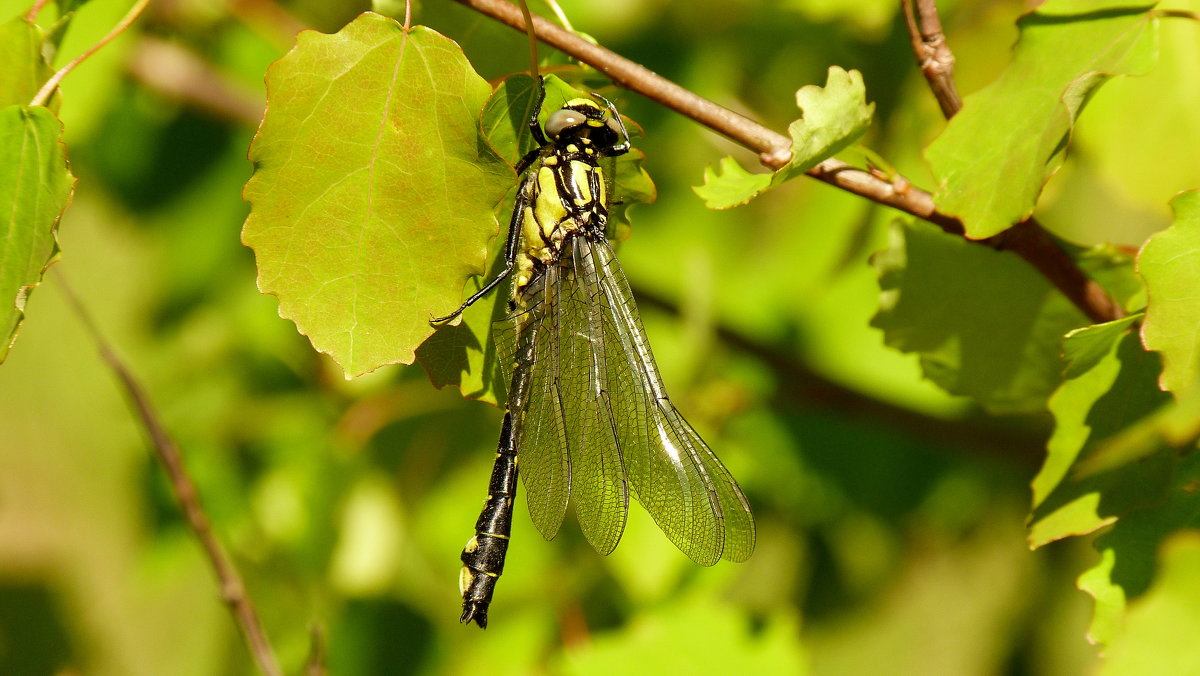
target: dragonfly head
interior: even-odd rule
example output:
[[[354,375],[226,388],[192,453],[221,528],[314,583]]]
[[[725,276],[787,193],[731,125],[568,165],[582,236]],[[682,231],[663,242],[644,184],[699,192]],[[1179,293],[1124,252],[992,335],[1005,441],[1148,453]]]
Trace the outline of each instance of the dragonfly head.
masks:
[[[566,102],[563,107],[549,116],[544,126],[547,136],[556,143],[565,142],[586,138],[601,149],[615,146],[622,142],[623,129],[611,105],[603,107],[592,99],[576,98]]]

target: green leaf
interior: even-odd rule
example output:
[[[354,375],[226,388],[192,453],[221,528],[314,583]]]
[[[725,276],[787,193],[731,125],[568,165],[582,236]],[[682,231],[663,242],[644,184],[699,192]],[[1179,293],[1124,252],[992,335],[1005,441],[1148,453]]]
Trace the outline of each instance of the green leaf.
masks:
[[[875,105],[866,103],[865,88],[861,73],[830,66],[825,88],[810,84],[797,91],[796,100],[803,116],[789,124],[792,157],[786,165],[771,174],[749,173],[731,157],[722,158],[719,172],[705,168],[704,185],[692,187],[710,209],[725,209],[744,204],[765,191],[801,174],[856,142],[868,130]]]
[[[873,256],[881,289],[880,308],[871,324],[884,331],[886,344],[898,350],[919,354],[924,375],[950,393],[970,396],[995,412],[1040,411],[1059,381],[1061,337],[1087,319],[1025,262],[1012,253],[996,251],[947,234],[927,223],[894,225],[889,248]]]
[[[496,403],[504,401],[506,386],[501,376],[491,338],[491,325],[506,316],[506,304],[511,295],[510,285],[504,282],[492,294],[466,310],[459,325],[441,327],[417,349],[416,358],[437,388],[456,385],[465,397]],[[482,127],[489,141],[501,155],[514,164],[537,146],[529,130],[528,121],[536,93],[532,78],[526,75],[516,75],[504,80],[483,108]],[[616,158],[609,223],[610,234],[618,239],[626,239],[630,230],[628,210],[638,204],[652,202],[657,197],[654,184],[642,166],[644,155],[639,149]],[[473,281],[468,290],[473,293],[504,268],[503,252],[515,191],[502,204],[501,221],[505,224],[499,236],[492,240],[489,255],[491,263],[488,273]],[[548,75],[545,80],[547,93],[540,112],[541,119],[559,109],[572,98],[587,98],[588,94],[573,87],[554,75]]]
[[[534,79],[528,75],[518,74],[504,80],[495,90],[484,106],[481,123],[484,135],[501,156],[513,167],[528,153],[538,146],[529,130],[528,122],[531,115],[537,91]]]
[[[779,174],[758,173],[747,171],[731,155],[720,159],[718,170],[710,166],[704,168],[704,185],[693,187],[694,192],[704,200],[706,206],[711,209],[726,209],[745,204],[752,199],[775,185],[774,177]]]
[[[1111,438],[1097,445],[1094,452],[1076,465],[1076,474],[1082,476],[1110,470],[1148,457],[1166,445],[1175,448],[1193,447],[1200,436],[1200,388],[1192,388],[1175,400],[1166,401],[1157,411],[1125,429]]]
[[[1095,367],[1110,353],[1113,346],[1126,332],[1132,324],[1144,316],[1139,313],[1116,320],[1075,330],[1068,333],[1064,342],[1064,356],[1067,361],[1064,377],[1070,379],[1083,374]]]
[[[255,250],[261,291],[278,296],[280,316],[293,320],[317,350],[330,354],[353,377],[390,363],[412,363],[415,348],[433,332],[428,319],[457,307],[465,280],[482,272],[487,242],[498,230],[493,210],[515,179],[511,170],[480,136],[479,115],[490,92],[455,43],[427,28],[417,27],[406,33],[394,20],[367,12],[334,35],[302,32],[294,49],[272,66],[267,78],[269,107],[249,154],[257,169],[244,190],[252,209],[243,229],[243,241]]]
[[[1148,300],[1142,335],[1146,347],[1162,355],[1164,366],[1160,384],[1165,389],[1179,394],[1194,388],[1200,381],[1200,192],[1189,192],[1177,196],[1171,203],[1176,219],[1168,229],[1152,237],[1143,247],[1138,257],[1138,270],[1147,284]]]
[[[1131,603],[1122,629],[1108,644],[1105,663],[1098,673],[1125,676],[1200,673],[1200,651],[1196,650],[1195,639],[1200,633],[1200,552],[1200,533],[1194,530],[1175,533],[1163,541],[1160,551],[1159,572],[1151,589],[1142,597]],[[1197,525],[1193,511],[1191,522],[1192,527]]]
[[[1200,494],[1195,487],[1200,481],[1200,455],[1194,454],[1178,462],[1172,479],[1151,508],[1137,510],[1123,516],[1110,531],[1097,538],[1096,545],[1103,558],[1097,566],[1081,575],[1078,586],[1096,599],[1095,615],[1088,633],[1093,641],[1117,647],[1124,641],[1132,641],[1131,647],[1149,638],[1133,634],[1133,621],[1141,611],[1136,608],[1160,602],[1155,600],[1163,585],[1170,585],[1172,575],[1167,566],[1159,567],[1156,556],[1163,541],[1192,537],[1189,530],[1200,527]],[[1186,599],[1190,605],[1195,606],[1195,596]],[[1154,588],[1156,573],[1159,569],[1158,588]],[[1165,673],[1177,673],[1169,669]]]
[[[459,324],[442,326],[416,349],[416,360],[426,372],[434,386],[440,389],[448,385],[456,386],[464,397],[488,402],[499,405],[506,400],[506,386],[491,335],[493,323],[503,319],[511,290],[510,282],[505,281],[489,295],[465,310]],[[494,240],[490,266],[487,273],[468,286],[467,293],[474,293],[503,269],[503,237]]]
[[[1018,22],[1021,33],[1012,62],[995,82],[964,99],[964,107],[925,152],[939,185],[934,199],[940,211],[960,217],[970,238],[987,238],[1030,216],[1045,182],[1061,166],[1074,122],[1093,92],[1113,75],[1131,75],[1147,72],[1157,60],[1157,21],[1150,12],[1155,3],[1124,0],[1050,0]]]
[[[1169,398],[1154,385],[1160,369],[1156,356],[1143,350],[1128,321],[1120,320],[1074,332],[1066,339],[1065,352],[1073,360],[1066,371],[1074,375],[1065,380],[1051,398],[1048,406],[1056,421],[1045,464],[1032,483],[1034,509],[1030,519],[1029,543],[1034,547],[1072,535],[1086,534],[1113,522],[1131,510],[1155,503],[1167,488],[1174,463],[1173,453],[1158,444],[1144,461],[1103,472],[1083,475],[1073,471],[1079,461],[1088,458],[1101,444],[1152,413]],[[1096,355],[1103,347],[1103,355],[1097,359]]]
[[[0,250],[0,363],[4,360],[16,337],[30,293],[40,283],[46,269],[58,258],[57,225],[72,196],[75,179],[69,171],[64,146],[61,141],[62,124],[47,108],[13,105],[0,109],[0,203],[6,215],[0,236],[4,243]]]
[[[42,50],[44,38],[40,28],[21,17],[16,17],[0,25],[0,64],[5,64],[0,70],[0,107],[28,104],[53,72],[43,57]]]

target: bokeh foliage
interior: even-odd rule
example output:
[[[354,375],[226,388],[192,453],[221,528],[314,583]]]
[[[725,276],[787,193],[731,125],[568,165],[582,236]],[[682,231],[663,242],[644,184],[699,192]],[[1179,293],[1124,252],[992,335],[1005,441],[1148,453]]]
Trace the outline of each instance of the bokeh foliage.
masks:
[[[1188,649],[1197,563],[1194,459],[1176,460],[1173,446],[1195,439],[1194,347],[1174,326],[1197,324],[1168,247],[1194,239],[1195,199],[1171,197],[1200,183],[1193,143],[1200,135],[1190,83],[1200,82],[1190,21],[1162,21],[1156,62],[1144,78],[1069,81],[1089,88],[1059,172],[1061,125],[1035,158],[1014,213],[1048,180],[1037,213],[1134,310],[1147,302],[1131,272],[1131,251],[1162,229],[1138,262],[1153,301],[1157,288],[1179,309],[1146,317],[1144,340],[1162,344],[1172,398],[1158,389],[1159,358],[1142,350],[1132,324],[1094,327],[1012,256],[973,246],[818,182],[794,179],[734,211],[709,211],[690,189],[725,155],[753,168],[755,156],[640,97],[604,90],[646,133],[636,140],[660,199],[632,210],[632,234],[619,250],[673,397],[746,488],[759,524],[759,549],[747,564],[697,569],[635,509],[621,547],[601,559],[569,525],[555,542],[543,542],[518,506],[513,548],[486,633],[458,626],[457,557],[479,510],[500,421],[497,409],[433,387],[418,366],[388,366],[353,381],[279,316],[276,299],[258,293],[253,253],[240,244],[251,137],[265,103],[264,73],[294,45],[290,22],[334,34],[369,6],[295,0],[280,15],[253,11],[271,3],[156,2],[140,23],[66,79],[59,115],[76,190],[58,232],[63,258],[30,299],[21,335],[0,376],[0,674],[252,674],[252,664],[126,404],[64,300],[55,273],[71,283],[148,389],[184,452],[218,533],[240,565],[288,673],[299,673],[319,625],[332,674],[503,673],[1077,673],[1101,664],[1085,635],[1109,645],[1111,674]],[[796,119],[796,90],[825,83],[831,63],[860,73],[875,116],[862,141],[920,187],[941,187],[920,154],[946,125],[914,65],[895,1],[601,3],[563,2],[577,30],[697,92],[783,131]],[[964,95],[1004,81],[1025,2],[939,2]],[[458,42],[475,71],[491,82],[528,67],[525,37],[449,2],[422,2],[414,18]],[[108,31],[130,0],[93,0],[79,5],[51,60],[58,67]],[[240,105],[202,105],[181,82],[197,71],[216,77],[193,87]],[[1145,3],[1109,3],[1102,21],[1145,11]],[[1042,20],[1032,47],[1063,51]],[[0,21],[27,11],[27,1],[0,0]],[[1008,345],[1007,362],[979,350],[990,342]],[[1105,460],[1088,474],[1070,468],[1088,457]],[[1064,361],[1053,338],[1073,328]],[[1094,542],[1065,535],[1093,532],[1117,521]],[[1024,529],[1035,474],[1032,531]],[[569,62],[545,48],[549,68]]]

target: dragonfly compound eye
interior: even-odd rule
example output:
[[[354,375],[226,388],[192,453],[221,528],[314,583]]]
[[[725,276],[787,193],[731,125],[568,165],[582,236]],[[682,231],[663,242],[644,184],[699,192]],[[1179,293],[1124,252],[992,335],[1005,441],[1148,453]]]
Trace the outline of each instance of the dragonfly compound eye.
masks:
[[[577,127],[586,123],[587,117],[582,113],[572,110],[564,108],[552,113],[546,122],[544,128],[547,135],[551,138],[557,138],[565,131]]]

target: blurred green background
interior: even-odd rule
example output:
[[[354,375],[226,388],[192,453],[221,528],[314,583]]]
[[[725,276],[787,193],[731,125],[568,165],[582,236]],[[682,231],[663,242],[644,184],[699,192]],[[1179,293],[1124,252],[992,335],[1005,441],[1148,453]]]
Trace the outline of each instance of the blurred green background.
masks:
[[[884,246],[894,213],[812,181],[796,181],[741,210],[708,212],[691,191],[705,166],[730,153],[753,167],[750,153],[632,94],[616,103],[647,131],[640,140],[660,201],[635,210],[634,235],[620,250],[672,397],[739,479],[753,504],[759,528],[758,551],[747,564],[696,568],[636,509],[621,547],[607,559],[594,554],[570,519],[557,541],[544,542],[518,504],[513,546],[486,632],[458,625],[458,556],[481,506],[499,427],[499,410],[431,387],[419,367],[389,367],[351,382],[276,313],[275,299],[256,292],[253,253],[240,244],[247,149],[263,107],[263,72],[292,45],[293,25],[335,32],[368,3],[175,0],[156,3],[138,25],[66,79],[61,115],[78,191],[59,228],[64,257],[33,296],[20,337],[0,376],[0,674],[193,675],[254,673],[247,652],[120,391],[64,302],[59,280],[68,280],[149,391],[184,453],[218,534],[241,568],[288,673],[300,673],[316,627],[324,638],[330,671],[337,674],[599,674],[603,673],[1064,674],[1085,672],[1097,657],[1085,637],[1091,604],[1073,579],[1096,558],[1085,541],[1059,543],[1031,553],[1023,543],[1028,488],[1050,426],[1046,417],[994,418],[922,381],[916,359],[889,351],[869,324],[879,293],[868,256]],[[795,115],[794,90],[823,80],[829,64],[862,70],[878,116],[867,142],[917,185],[931,187],[919,152],[944,124],[915,65],[893,0],[698,0],[675,2],[563,0],[577,30],[691,89],[782,131]],[[1048,188],[1044,221],[1079,242],[1136,245],[1169,222],[1168,197],[1197,179],[1181,143],[1163,144],[1161,136],[1195,129],[1168,119],[1128,128],[1152,103],[1138,92],[1200,78],[1180,36],[1166,26],[1164,64],[1150,77],[1113,82],[1097,96],[1075,137],[1077,155]],[[1003,69],[1024,1],[940,2],[964,95]],[[490,80],[528,67],[524,37],[449,2],[424,2],[414,18],[458,40],[479,72]],[[130,1],[92,0],[80,10],[63,44],[59,66],[110,29]],[[28,3],[0,0],[5,20]]]

